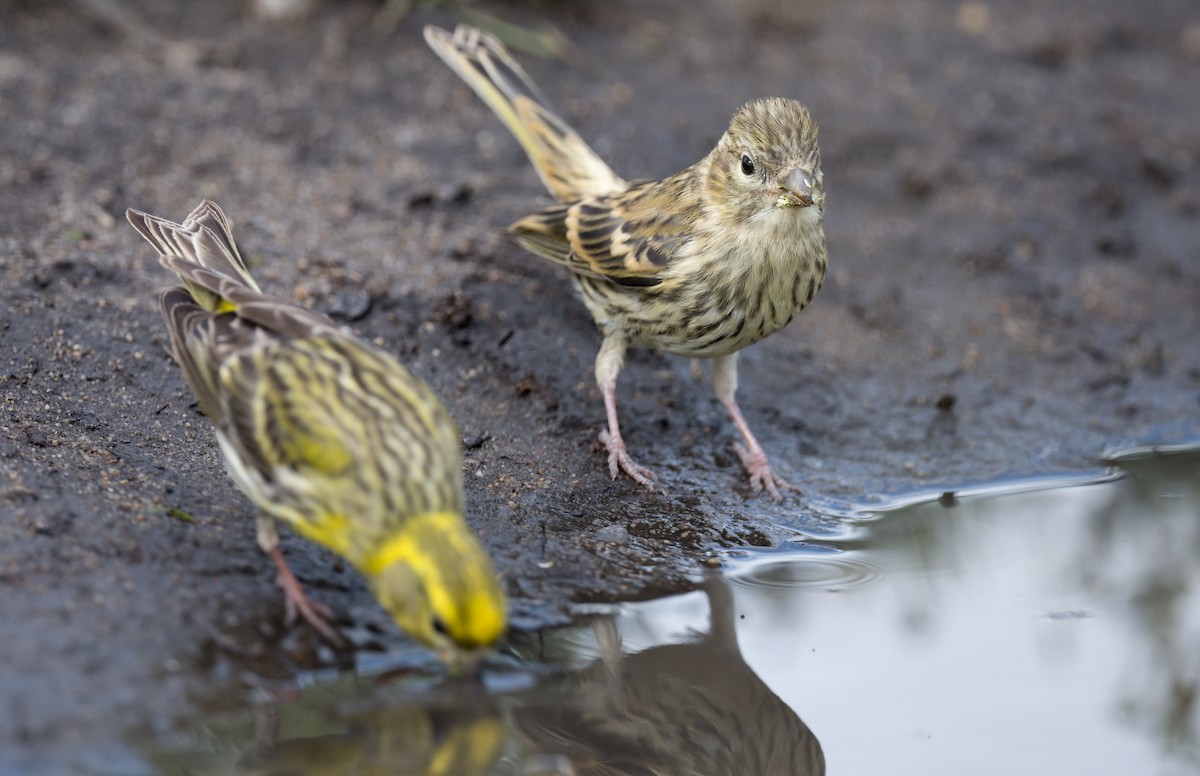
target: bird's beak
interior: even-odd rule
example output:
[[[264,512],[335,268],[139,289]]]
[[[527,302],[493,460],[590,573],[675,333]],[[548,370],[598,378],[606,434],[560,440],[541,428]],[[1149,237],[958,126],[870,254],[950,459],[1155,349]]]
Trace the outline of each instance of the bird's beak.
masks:
[[[812,173],[801,167],[796,167],[787,172],[778,182],[781,193],[776,202],[777,206],[782,208],[791,207],[807,207],[812,205],[814,201],[813,194],[814,183]]]

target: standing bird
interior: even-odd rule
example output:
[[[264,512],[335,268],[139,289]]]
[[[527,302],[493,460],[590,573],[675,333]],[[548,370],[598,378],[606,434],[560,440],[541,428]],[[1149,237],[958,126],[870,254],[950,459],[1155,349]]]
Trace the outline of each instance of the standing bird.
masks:
[[[701,161],[664,180],[627,182],[616,175],[556,113],[515,60],[495,38],[479,30],[461,25],[453,35],[435,27],[425,27],[425,41],[500,117],[525,150],[545,185],[560,203],[516,222],[508,228],[523,247],[568,269],[577,290],[604,336],[595,364],[596,379],[604,398],[608,427],[599,437],[607,449],[612,478],[621,470],[654,491],[656,475],[631,459],[619,430],[615,397],[616,381],[628,347],[645,347],[686,356],[712,358],[714,389],[746,442],[736,447],[756,493],[765,489],[778,501],[781,489],[797,490],[775,473],[735,402],[738,351],[783,327],[816,296],[827,270],[827,251],[822,224],[824,199],[816,125],[804,105],[792,100],[769,97],[742,105],[713,151]]]
[[[159,301],[177,360],[202,409],[215,426],[229,475],[261,510],[257,523],[258,544],[276,563],[291,622],[297,612],[333,643],[341,641],[325,619],[328,609],[310,601],[280,552],[276,518],[344,557],[364,575],[376,597],[401,628],[448,660],[493,643],[505,629],[506,604],[488,555],[464,522],[460,443],[455,423],[430,388],[388,355],[320,315],[284,299],[262,293],[248,271],[233,240],[229,221],[215,203],[205,201],[180,224],[134,210],[126,211],[129,222],[158,250],[161,265],[177,274],[185,286],[164,290]]]

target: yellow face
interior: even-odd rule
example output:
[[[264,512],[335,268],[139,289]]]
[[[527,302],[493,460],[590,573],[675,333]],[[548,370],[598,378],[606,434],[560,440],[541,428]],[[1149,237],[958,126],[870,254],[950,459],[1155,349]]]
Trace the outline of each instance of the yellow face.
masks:
[[[403,630],[447,659],[461,652],[472,652],[491,645],[500,638],[506,627],[506,599],[487,554],[460,516],[449,513],[434,513],[411,519],[378,550],[364,570],[379,601]]]
[[[445,587],[440,579],[422,579],[419,570],[400,560],[381,575],[375,594],[400,627],[419,641],[440,651],[446,649],[476,650],[494,643],[504,631],[506,617],[504,596],[495,583],[475,589]]]

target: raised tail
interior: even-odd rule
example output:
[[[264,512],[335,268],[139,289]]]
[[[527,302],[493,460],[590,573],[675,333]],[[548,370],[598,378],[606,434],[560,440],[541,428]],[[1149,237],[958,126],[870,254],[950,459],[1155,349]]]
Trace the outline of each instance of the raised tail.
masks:
[[[197,304],[210,312],[223,312],[229,303],[227,291],[238,288],[259,292],[259,287],[250,274],[233,240],[229,219],[215,203],[205,200],[180,224],[130,208],[125,214],[131,225],[156,248],[164,266],[178,274]]]
[[[129,223],[157,249],[160,263],[178,276],[186,288],[176,287],[165,290],[160,297],[160,309],[169,329],[176,358],[205,413],[222,428],[226,420],[221,400],[220,371],[228,359],[279,340],[312,338],[341,331],[331,320],[290,301],[262,293],[248,271],[233,240],[229,220],[215,203],[205,200],[180,224],[139,211],[127,210]]]
[[[236,311],[237,317],[274,335],[301,338],[340,328],[328,318],[283,298],[263,293],[250,274],[233,240],[229,220],[215,203],[205,200],[180,224],[133,209],[126,211],[130,224],[158,250],[160,263],[180,277],[196,306],[213,315]],[[164,305],[164,315],[170,324],[175,322]]]
[[[515,60],[496,38],[476,28],[460,25],[453,34],[433,26],[425,26],[424,37],[435,53],[468,84],[501,119],[523,147],[547,188],[559,201],[574,201],[585,197],[612,194],[623,190],[628,186],[550,106],[548,101]]]

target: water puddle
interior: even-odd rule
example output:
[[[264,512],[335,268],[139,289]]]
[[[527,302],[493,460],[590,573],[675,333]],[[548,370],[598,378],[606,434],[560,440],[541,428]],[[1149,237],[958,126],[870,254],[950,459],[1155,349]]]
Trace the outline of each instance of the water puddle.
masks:
[[[212,717],[154,746],[149,756],[158,772],[175,774],[415,774],[544,776],[578,774],[821,774],[897,774],[1140,774],[1168,776],[1200,773],[1200,453],[1135,451],[1117,459],[1110,475],[989,484],[955,493],[917,494],[844,520],[844,533],[814,538],[809,546],[740,559],[725,578],[711,577],[697,593],[622,608],[579,627],[528,636],[486,666],[481,681],[451,680],[420,671],[326,676],[267,692],[251,707]]]

